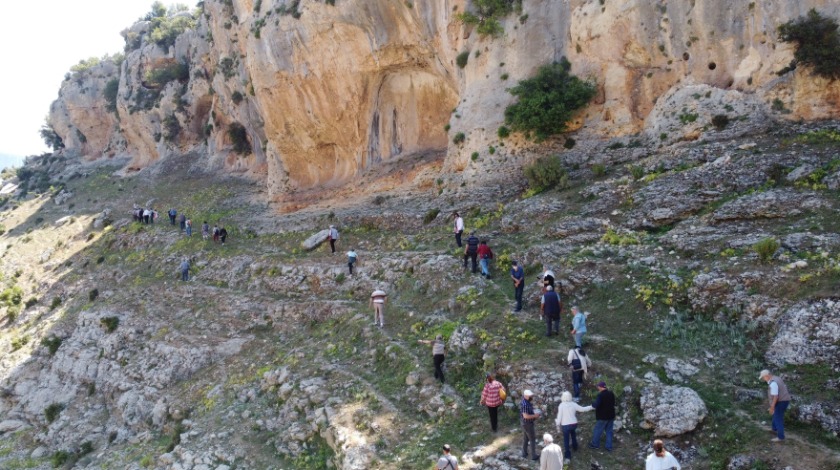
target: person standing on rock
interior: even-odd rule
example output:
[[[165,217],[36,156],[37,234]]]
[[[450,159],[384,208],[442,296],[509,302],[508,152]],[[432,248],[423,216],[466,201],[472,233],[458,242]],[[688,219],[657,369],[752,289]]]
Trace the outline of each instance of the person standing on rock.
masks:
[[[175,225],[177,213],[176,209],[172,208],[170,208],[168,212],[168,215],[170,220],[170,224],[173,226]]]
[[[494,434],[498,429],[498,408],[503,405],[504,400],[502,400],[501,395],[505,390],[503,385],[495,379],[495,375],[489,372],[486,376],[486,382],[482,391],[480,402],[480,404],[487,407],[490,417],[491,429]]]
[[[202,238],[205,240],[209,239],[210,235],[210,230],[209,225],[207,221],[204,221],[202,225]],[[173,220],[173,224],[174,226],[174,222]]]
[[[444,443],[443,448],[443,454],[438,461],[436,465],[436,470],[459,470],[458,462],[456,457],[450,455],[451,449],[450,445]]]
[[[442,369],[442,364],[444,363],[445,355],[445,342],[442,335],[438,334],[434,340],[418,340],[419,343],[432,345],[434,372],[434,378],[440,380],[442,385],[444,382],[444,375]]]
[[[329,228],[328,238],[332,254],[336,254],[335,244],[339,237],[339,233],[334,225],[330,225]]]
[[[179,218],[180,228],[181,232],[185,231],[186,227],[186,219],[187,221],[186,215],[182,213]]]
[[[782,379],[773,375],[770,371],[765,369],[760,372],[759,379],[767,382],[769,387],[768,391],[769,409],[769,413],[772,417],[772,425],[771,430],[778,435],[774,438],[770,442],[784,442],[785,438],[784,427],[784,414],[790,404],[791,396],[786,385]]]
[[[541,301],[541,314],[544,318],[546,325],[546,337],[550,337],[552,334],[559,335],[560,323],[560,319],[562,308],[562,303],[559,295],[554,291],[552,286],[546,286],[546,291],[543,295]]]
[[[524,291],[524,269],[520,266],[516,260],[512,260],[510,273],[513,283],[515,291],[515,301],[516,303],[514,313],[520,312],[522,309],[522,299]]]
[[[580,396],[580,391],[583,381],[586,376],[589,367],[592,365],[591,360],[582,348],[576,347],[569,350],[567,358],[567,362],[571,370],[572,376],[574,401],[578,403]]]
[[[222,245],[224,245],[225,244],[228,233],[224,226],[222,226],[219,230],[219,238]]]
[[[523,430],[523,437],[522,458],[529,458],[528,449],[530,444],[530,455],[532,460],[538,460],[539,456],[536,452],[536,440],[535,421],[539,418],[539,414],[536,413],[531,402],[534,393],[530,390],[523,391],[523,398],[520,404],[520,417]]]
[[[563,452],[561,447],[553,442],[553,438],[551,434],[546,433],[543,437],[544,446],[540,456],[540,470],[563,470]]]
[[[674,456],[664,448],[664,443],[658,439],[653,442],[653,450],[654,452],[649,455],[646,460],[645,470],[681,470],[681,466]]]
[[[189,281],[189,276],[190,264],[188,258],[184,257],[179,267],[179,269],[181,273],[181,280],[187,282],[185,281]]]
[[[351,248],[350,251],[347,252],[349,275],[353,276],[353,270],[354,266],[357,261],[358,257],[357,253]]]
[[[387,300],[387,294],[383,290],[377,289],[371,294],[370,301],[371,306],[374,308],[374,325],[378,324],[380,328],[384,328],[384,307]]]
[[[593,436],[589,446],[590,449],[598,449],[600,444],[601,435],[605,433],[605,448],[608,452],[612,451],[612,444],[614,424],[616,414],[615,407],[615,396],[613,392],[606,387],[606,383],[602,381],[596,385],[599,392],[595,400],[591,405],[595,410],[596,423],[593,432]]]
[[[464,269],[467,269],[468,265],[467,266],[468,259],[471,259],[472,272],[473,274],[477,273],[477,260],[479,244],[479,238],[475,234],[475,232],[471,232],[469,237],[466,242],[466,247],[465,247],[463,263]]]
[[[572,322],[571,335],[573,335],[576,347],[580,348],[582,347],[584,334],[587,332],[586,323],[586,316],[582,311],[581,313],[576,305],[571,308]]]
[[[454,228],[455,240],[458,247],[462,247],[462,242],[461,238],[464,231],[464,222],[458,212],[453,213],[454,219]]]
[[[558,407],[558,413],[555,422],[558,431],[562,431],[564,440],[563,445],[565,459],[565,463],[571,463],[571,450],[578,450],[578,444],[576,436],[576,430],[578,421],[576,415],[577,412],[585,412],[593,410],[592,406],[582,407],[573,401],[572,393],[564,391],[561,396],[561,403]]]
[[[482,276],[488,279],[491,279],[489,268],[489,264],[494,256],[492,251],[488,245],[486,240],[482,240],[479,245],[477,253],[479,260]]]

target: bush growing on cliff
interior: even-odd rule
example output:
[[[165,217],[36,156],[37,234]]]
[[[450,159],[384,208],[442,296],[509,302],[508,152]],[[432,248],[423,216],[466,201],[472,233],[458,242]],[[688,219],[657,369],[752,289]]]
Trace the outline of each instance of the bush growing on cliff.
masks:
[[[50,124],[46,123],[41,127],[39,132],[40,136],[48,147],[55,151],[64,148],[63,140],[54,130]]]
[[[164,132],[163,135],[164,139],[168,142],[175,142],[182,129],[180,123],[175,115],[167,115],[163,121]]]
[[[233,122],[229,127],[227,133],[233,147],[234,152],[241,155],[246,155],[252,153],[252,148],[248,138],[247,131],[244,126],[237,122]]]
[[[779,243],[776,239],[769,237],[756,242],[752,247],[753,251],[757,254],[762,263],[766,263],[770,261],[779,248]]]
[[[500,35],[505,31],[498,20],[514,12],[521,12],[522,6],[521,0],[473,0],[472,5],[473,11],[461,13],[457,15],[457,19],[465,24],[477,26],[476,30],[480,36],[491,36],[495,37]]]
[[[468,52],[470,51],[463,51],[463,52],[459,54],[456,58],[456,64],[458,67],[463,69],[467,65],[470,53]]]
[[[119,78],[114,78],[109,80],[104,88],[103,93],[105,99],[107,103],[106,107],[109,112],[116,112],[117,106],[116,108],[119,86]]]
[[[527,133],[533,133],[538,141],[567,130],[566,124],[575,111],[585,106],[595,96],[595,85],[580,79],[570,74],[571,65],[565,57],[560,62],[541,67],[535,77],[520,81],[518,85],[510,89],[510,93],[518,98],[518,102],[505,108],[505,121],[513,130]]]
[[[162,6],[161,2],[155,2],[152,13],[154,16],[148,20],[151,24],[150,39],[163,49],[166,50],[175,43],[176,38],[185,31],[191,29],[195,26],[195,19],[189,14],[184,14],[187,10],[186,6],[180,4],[172,6],[168,9],[161,10]]]
[[[145,79],[147,85],[156,88],[162,87],[168,83],[175,80],[182,81],[189,79],[189,67],[186,63],[180,62],[176,62],[152,69],[146,72]]]
[[[807,15],[783,24],[778,27],[781,41],[794,43],[796,48],[792,68],[798,64],[802,64],[812,67],[814,74],[828,78],[840,79],[840,35],[838,31],[838,24],[835,19],[823,16],[812,8]]]
[[[524,168],[524,173],[529,183],[530,190],[534,194],[556,187],[564,190],[568,185],[568,178],[566,169],[562,165],[560,159],[555,156],[546,156],[538,159],[530,165]]]

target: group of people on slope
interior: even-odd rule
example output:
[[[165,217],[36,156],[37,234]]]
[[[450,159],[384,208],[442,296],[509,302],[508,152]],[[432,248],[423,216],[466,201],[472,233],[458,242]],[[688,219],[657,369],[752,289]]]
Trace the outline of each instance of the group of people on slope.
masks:
[[[340,234],[335,225],[329,225],[327,239],[332,255],[336,254],[336,242],[340,239]],[[354,268],[359,258],[357,252],[352,248],[346,253],[347,263],[350,277],[354,274]]]
[[[134,205],[132,212],[132,217],[135,222],[141,223],[145,225],[154,224],[154,222],[158,217],[158,212],[151,208],[144,208]]]

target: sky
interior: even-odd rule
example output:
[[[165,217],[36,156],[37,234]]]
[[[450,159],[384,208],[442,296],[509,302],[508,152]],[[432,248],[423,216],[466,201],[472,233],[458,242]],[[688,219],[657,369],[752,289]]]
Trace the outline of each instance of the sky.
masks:
[[[51,104],[57,97],[60,86],[66,72],[81,59],[123,51],[124,41],[119,33],[148,12],[154,0],[23,0],[3,2],[3,24],[0,28],[0,123],[0,156],[23,156],[39,154],[49,150],[44,144],[38,133]],[[196,1],[180,1],[193,8]],[[163,0],[163,4],[175,3]]]

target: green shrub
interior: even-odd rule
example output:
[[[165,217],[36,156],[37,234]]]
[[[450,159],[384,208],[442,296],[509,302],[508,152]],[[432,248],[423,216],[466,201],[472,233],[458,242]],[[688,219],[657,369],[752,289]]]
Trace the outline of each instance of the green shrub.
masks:
[[[680,122],[684,125],[695,122],[699,116],[695,113],[683,113],[679,115],[679,118]]]
[[[546,156],[538,159],[532,164],[524,167],[524,174],[529,183],[529,187],[536,192],[544,191],[555,187],[564,188],[568,187],[568,180],[567,171],[563,167],[560,159],[555,156]]]
[[[36,297],[30,297],[24,304],[25,308],[29,308],[38,303],[38,298]]]
[[[97,288],[95,288],[89,291],[89,301],[93,302],[94,301],[98,298],[99,292]]]
[[[72,454],[66,451],[60,450],[53,453],[50,458],[50,461],[53,467],[54,468],[58,468],[66,465],[72,459]]]
[[[812,67],[813,73],[823,77],[836,79],[840,78],[840,34],[838,34],[838,24],[835,19],[823,16],[813,8],[804,16],[790,21],[779,26],[779,38],[784,42],[795,43],[794,62],[791,67],[801,64]]]
[[[176,141],[182,129],[179,121],[174,114],[170,114],[164,118],[163,123],[163,135],[164,139],[168,142],[172,142]]]
[[[456,15],[457,19],[465,24],[476,25],[476,30],[480,36],[498,36],[504,32],[499,19],[504,17],[515,11],[521,11],[521,0],[475,0],[471,3],[473,12],[466,12]]]
[[[634,165],[630,167],[630,172],[632,176],[635,180],[638,180],[645,176],[646,173],[645,168],[639,165]]]
[[[453,143],[457,145],[463,143],[465,140],[465,134],[462,132],[457,132],[453,138]]]
[[[148,70],[144,78],[148,85],[155,88],[160,88],[164,86],[168,83],[176,80],[181,81],[185,81],[189,79],[189,67],[186,63],[180,62],[175,62]]]
[[[724,129],[729,125],[730,120],[728,116],[724,114],[714,115],[711,122],[714,127],[719,131]]]
[[[474,161],[478,160],[479,156],[479,152],[473,152],[471,155],[471,160]]]
[[[56,353],[63,341],[62,339],[55,336],[52,336],[41,339],[41,345],[45,347],[49,350],[51,356]]]
[[[119,318],[114,316],[104,317],[100,319],[100,322],[107,332],[110,333],[114,332],[118,327],[120,322]]]
[[[107,82],[105,88],[104,86],[103,94],[106,101],[107,102],[106,109],[111,112],[116,112],[117,108],[117,102],[119,86],[119,78],[113,78]]]
[[[238,91],[234,91],[231,96],[232,101],[237,105],[241,103],[244,98],[243,94],[242,93]]]
[[[343,283],[346,279],[346,275],[343,272],[336,275],[335,280],[336,283],[339,284]]]
[[[536,76],[533,78],[520,81],[518,85],[510,89],[510,93],[518,98],[518,102],[505,108],[505,123],[515,131],[533,132],[538,141],[567,130],[566,124],[575,111],[585,106],[595,96],[595,85],[581,80],[569,73],[571,65],[565,57],[560,62],[541,67]]]
[[[491,155],[495,154],[496,150],[497,149],[493,146],[489,146],[488,149],[488,153]]]
[[[592,172],[595,177],[601,177],[605,175],[606,173],[606,168],[604,164],[593,164],[591,167]]]
[[[572,149],[574,148],[576,144],[576,140],[570,137],[565,140],[564,144],[564,148],[568,149]]]
[[[30,339],[29,335],[23,335],[23,336],[12,339],[11,344],[11,351],[13,352],[18,350],[22,348],[29,343]]]
[[[509,137],[510,133],[510,129],[505,126],[501,126],[498,128],[497,135],[502,139]]]
[[[61,297],[57,296],[52,299],[52,301],[50,305],[50,309],[51,311],[55,309],[61,305],[62,301]]]
[[[5,289],[0,295],[0,302],[6,306],[20,305],[22,301],[23,297],[23,290],[19,286],[15,285]]]
[[[468,52],[470,51],[462,51],[456,58],[456,63],[458,67],[462,69],[467,65],[470,53]]]
[[[150,39],[163,49],[167,51],[170,46],[174,45],[177,37],[188,29],[192,29],[195,25],[195,19],[190,15],[175,15],[186,10],[184,6],[175,5],[162,15],[150,18],[151,26]],[[159,15],[160,9],[156,12]]]
[[[246,155],[252,153],[252,148],[248,138],[247,132],[243,125],[237,122],[235,122],[230,124],[227,132],[228,136],[232,143],[234,152],[241,155]]]
[[[64,405],[59,403],[53,403],[49,405],[44,409],[44,415],[47,422],[51,423],[55,421],[64,409]]]
[[[39,133],[45,144],[53,150],[56,151],[64,148],[63,139],[57,134],[49,123],[46,123],[40,128]]]
[[[509,74],[508,73],[504,73],[500,75],[500,79],[503,80],[503,81],[508,79],[509,78]]]
[[[607,147],[607,149],[614,150],[624,148],[625,146],[623,142],[618,141],[611,144]]]
[[[432,208],[434,209],[429,209],[424,216],[423,221],[424,225],[427,225],[435,220],[438,216],[440,212],[440,209],[436,208]]]
[[[623,246],[640,244],[639,238],[636,234],[630,233],[626,233],[620,234],[611,228],[610,227],[600,240],[603,242],[612,245]]]
[[[451,126],[448,122],[447,124],[445,124],[444,129],[447,133],[451,128]]]
[[[760,260],[765,263],[770,261],[779,248],[779,242],[774,238],[770,237],[759,241],[752,246],[753,251],[757,254]]]

